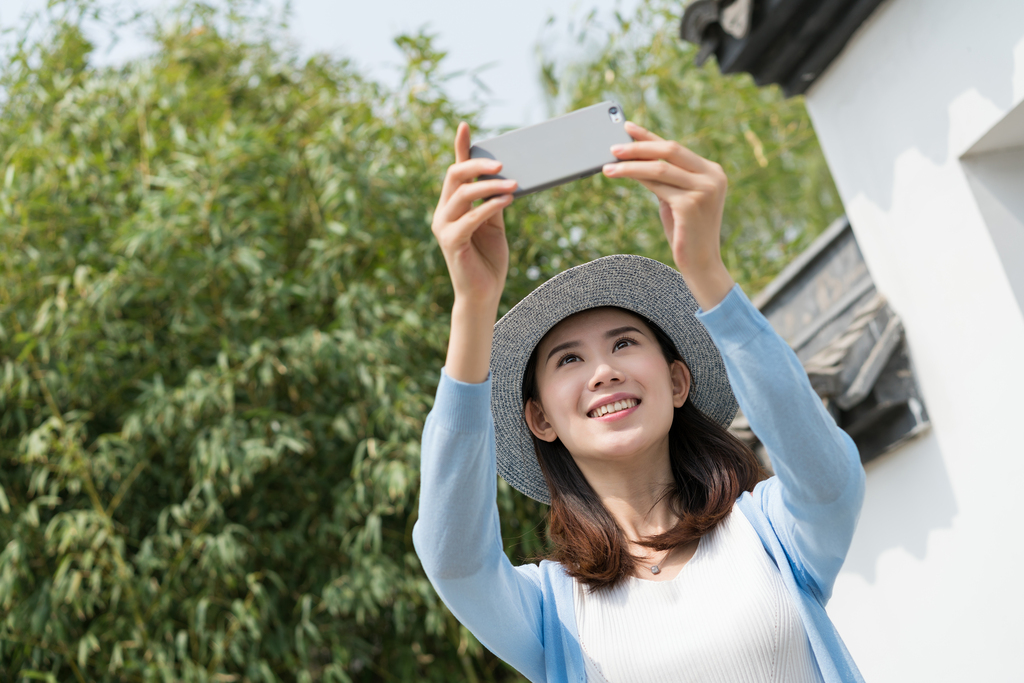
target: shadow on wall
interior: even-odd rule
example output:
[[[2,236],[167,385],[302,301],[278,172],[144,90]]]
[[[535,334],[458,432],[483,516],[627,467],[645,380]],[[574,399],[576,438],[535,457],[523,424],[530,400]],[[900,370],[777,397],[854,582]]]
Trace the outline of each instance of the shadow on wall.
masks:
[[[885,211],[891,210],[895,167],[872,162],[878,159],[897,159],[903,152],[914,148],[938,166],[944,166],[953,155],[959,155],[973,139],[997,121],[1014,104],[1015,55],[1009,51],[995,59],[977,44],[1012,45],[1020,38],[1024,17],[1024,3],[1006,3],[983,10],[976,3],[948,0],[903,0],[881,4],[828,73],[813,86],[807,97],[807,107],[822,140],[849,139],[851,132],[860,139],[845,152],[825,149],[832,169],[870,165],[870,173],[854,172],[858,185],[841,184],[845,201],[862,194]]]
[[[870,462],[866,467],[867,475],[866,497],[857,529],[843,571],[853,573],[872,583],[876,581],[878,560],[885,551],[900,548],[921,561],[926,557],[929,536],[932,531],[951,528],[958,510],[953,488],[933,429],[903,446]]]

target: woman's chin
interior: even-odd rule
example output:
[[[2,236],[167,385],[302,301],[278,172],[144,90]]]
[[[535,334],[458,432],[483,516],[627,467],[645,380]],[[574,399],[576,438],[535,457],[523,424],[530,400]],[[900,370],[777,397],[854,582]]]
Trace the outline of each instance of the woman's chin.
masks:
[[[666,458],[668,451],[666,441],[664,449],[654,448],[655,445],[644,439],[620,439],[612,443],[604,442],[601,446],[586,453],[585,459],[595,465],[602,463],[615,466],[638,464],[645,461],[651,457],[653,453],[664,451]]]

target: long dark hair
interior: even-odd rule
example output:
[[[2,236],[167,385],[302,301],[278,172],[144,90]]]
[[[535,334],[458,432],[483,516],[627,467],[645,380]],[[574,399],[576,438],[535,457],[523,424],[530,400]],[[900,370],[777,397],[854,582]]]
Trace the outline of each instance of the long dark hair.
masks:
[[[676,408],[669,434],[669,453],[673,484],[664,492],[679,520],[675,527],[663,533],[643,539],[639,543],[655,550],[665,550],[692,542],[710,531],[729,514],[737,497],[768,476],[750,448],[700,411],[687,399],[683,406]],[[599,498],[560,439],[550,442],[533,437],[534,447],[550,493],[549,526],[548,533],[551,547],[545,558],[561,563],[569,574],[591,588],[610,588],[635,573],[638,560],[630,551],[626,536]],[[636,313],[625,311],[643,321],[653,331],[667,362],[682,359],[673,342],[658,326]],[[524,374],[522,389],[523,401],[539,399],[536,378],[537,352],[536,347]]]

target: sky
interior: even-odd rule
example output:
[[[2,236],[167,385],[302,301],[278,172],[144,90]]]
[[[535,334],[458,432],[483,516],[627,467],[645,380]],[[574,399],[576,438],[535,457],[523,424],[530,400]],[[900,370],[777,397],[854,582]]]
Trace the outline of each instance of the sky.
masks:
[[[611,19],[615,10],[630,15],[640,0],[518,0],[514,4],[463,0],[292,0],[291,31],[303,55],[324,52],[353,59],[363,73],[387,84],[397,84],[401,54],[392,41],[395,36],[424,27],[438,36],[438,46],[450,54],[445,64],[446,71],[472,70],[490,64],[477,77],[489,90],[483,123],[489,127],[525,125],[543,120],[548,115],[538,77],[539,64],[535,54],[539,39],[564,47],[558,54],[569,55],[566,38],[568,22],[582,18],[593,8],[600,17]],[[113,50],[105,31],[91,37],[98,46],[97,60],[102,63],[121,63],[146,53],[151,47],[136,36],[122,34]],[[18,25],[25,13],[45,8],[46,0],[0,0],[0,28]],[[468,77],[452,81],[451,94],[458,99],[469,99],[474,87]],[[163,4],[152,0],[135,0],[144,7],[157,9]],[[277,8],[283,7],[283,0],[269,0]],[[546,27],[550,16],[555,18],[554,26]]]

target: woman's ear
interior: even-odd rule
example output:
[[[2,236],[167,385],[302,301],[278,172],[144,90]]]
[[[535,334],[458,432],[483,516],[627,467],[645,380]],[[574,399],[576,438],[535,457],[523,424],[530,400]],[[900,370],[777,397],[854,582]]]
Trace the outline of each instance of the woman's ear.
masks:
[[[524,409],[524,416],[531,432],[539,439],[550,443],[557,439],[557,435],[551,425],[547,420],[543,408],[538,401],[532,399],[528,399]]]
[[[687,366],[681,360],[674,360],[670,365],[670,373],[672,385],[673,399],[673,405],[677,408],[682,407],[687,399],[691,384],[691,376]]]

